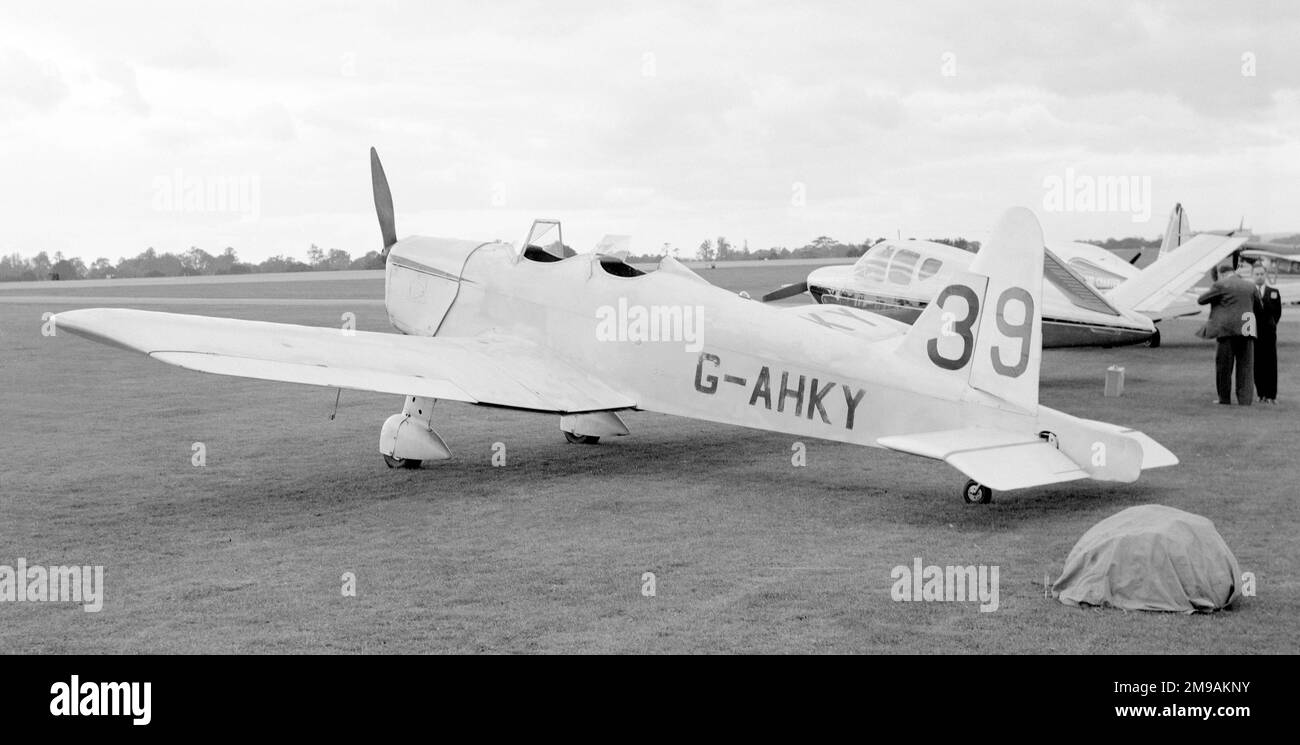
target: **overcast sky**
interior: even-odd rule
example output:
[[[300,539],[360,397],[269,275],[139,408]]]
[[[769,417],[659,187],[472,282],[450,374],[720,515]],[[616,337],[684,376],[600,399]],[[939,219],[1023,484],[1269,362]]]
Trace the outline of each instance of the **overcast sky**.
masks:
[[[607,2],[548,2],[58,3],[5,3],[0,14],[0,252],[59,251],[86,259],[232,245],[246,261],[281,253],[302,257],[310,243],[360,254],[381,244],[372,204],[367,148],[378,147],[394,191],[398,233],[519,241],[535,216],[562,219],[567,243],[586,251],[605,233],[631,234],[634,253],[656,251],[665,241],[691,255],[702,239],[725,235],[736,245],[798,247],[822,233],[851,243],[885,235],[985,237],[1001,209],[1022,204],[1038,212],[1050,240],[1159,234],[1175,200],[1185,204],[1194,229],[1234,227],[1242,216],[1259,233],[1300,229],[1300,3],[1053,3]],[[1137,187],[1127,200],[1077,198],[1098,178],[1121,179]]]

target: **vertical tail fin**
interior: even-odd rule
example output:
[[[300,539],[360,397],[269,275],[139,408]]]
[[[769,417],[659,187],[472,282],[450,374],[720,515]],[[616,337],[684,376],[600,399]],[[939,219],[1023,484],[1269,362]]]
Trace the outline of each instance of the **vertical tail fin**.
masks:
[[[1017,409],[1029,412],[1037,411],[1042,342],[1042,293],[1044,257],[1044,241],[1041,227],[1031,210],[1014,207],[1003,214],[986,245],[982,247],[967,272],[956,273],[916,321],[900,346],[900,352],[963,378],[969,386],[999,399]]]
[[[1180,202],[1176,204],[1171,213],[1161,245],[1152,260],[1153,261],[1182,245],[1192,237],[1189,220]]]

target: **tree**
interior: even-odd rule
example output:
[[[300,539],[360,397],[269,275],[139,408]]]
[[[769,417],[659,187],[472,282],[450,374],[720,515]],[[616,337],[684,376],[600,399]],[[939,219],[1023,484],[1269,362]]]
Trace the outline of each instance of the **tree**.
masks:
[[[265,273],[299,272],[311,270],[311,266],[295,259],[291,257],[286,257],[282,255],[276,255],[265,260],[257,265],[257,271]]]
[[[0,281],[18,281],[22,279],[24,274],[30,271],[30,267],[29,262],[18,253],[14,253],[0,258]]]
[[[52,264],[45,251],[40,251],[31,261],[29,267],[37,279],[48,279],[50,276]]]
[[[715,254],[712,243],[707,239],[702,242],[697,250],[697,258],[702,261],[710,261],[714,260]]]
[[[385,264],[383,256],[377,251],[371,250],[361,257],[359,257],[351,262],[349,268],[355,270],[368,270],[383,269]]]
[[[349,252],[339,249],[330,249],[326,258],[326,263],[329,270],[334,271],[348,269],[352,262]]]
[[[231,247],[227,246],[221,254],[213,258],[212,273],[219,275],[242,274],[251,273],[255,268],[251,265],[239,262],[236,251]]]
[[[980,246],[979,241],[969,241],[963,238],[957,238],[953,239],[947,238],[929,238],[930,242],[938,243],[951,246],[972,252],[977,252]]]
[[[113,277],[113,265],[107,258],[101,257],[95,260],[89,268],[86,277],[93,279],[104,279]]]
[[[307,251],[307,262],[313,270],[325,269],[326,259],[324,252],[317,246],[313,243]]]
[[[724,236],[719,236],[716,243],[715,255],[718,260],[727,260],[731,258],[733,250],[731,245]]]
[[[189,250],[181,256],[182,274],[186,276],[206,275],[214,273],[214,265],[216,258],[204,250],[191,246]]]
[[[52,279],[65,280],[75,280],[84,278],[86,273],[86,268],[83,261],[79,258],[70,259],[62,258],[61,253],[55,255],[57,259],[51,268],[50,275]]]

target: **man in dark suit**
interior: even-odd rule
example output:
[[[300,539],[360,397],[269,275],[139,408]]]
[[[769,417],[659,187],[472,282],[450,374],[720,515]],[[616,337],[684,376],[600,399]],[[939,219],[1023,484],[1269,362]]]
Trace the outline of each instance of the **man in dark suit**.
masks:
[[[1261,307],[1258,295],[1253,284],[1237,275],[1229,264],[1219,266],[1213,286],[1198,298],[1198,303],[1211,305],[1209,321],[1197,334],[1203,338],[1216,339],[1218,344],[1216,356],[1216,384],[1219,404],[1231,404],[1234,366],[1236,378],[1235,387],[1238,405],[1251,405],[1253,400],[1254,382],[1252,371],[1254,339],[1257,333],[1257,318]]]
[[[1257,296],[1261,305],[1258,316],[1258,334],[1255,344],[1254,374],[1257,393],[1261,402],[1276,404],[1277,384],[1277,325],[1281,318],[1282,304],[1279,289],[1266,284],[1266,269],[1262,262],[1254,265],[1252,274]]]

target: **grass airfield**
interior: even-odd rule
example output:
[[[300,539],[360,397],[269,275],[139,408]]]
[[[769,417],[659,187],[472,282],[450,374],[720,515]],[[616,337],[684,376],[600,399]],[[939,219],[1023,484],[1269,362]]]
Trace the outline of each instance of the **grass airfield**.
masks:
[[[807,467],[794,468],[790,461],[792,437],[640,412],[625,415],[633,434],[591,447],[566,444],[554,418],[440,401],[437,426],[456,458],[415,471],[388,470],[377,452],[378,427],[401,406],[395,396],[344,391],[333,422],[334,390],[219,377],[181,370],[68,335],[41,336],[42,313],[103,304],[336,327],[343,312],[354,312],[361,330],[388,331],[379,279],[272,282],[3,287],[0,297],[0,564],[103,564],[107,591],[101,613],[62,603],[0,603],[0,653],[572,652],[1161,653],[1300,653],[1300,517],[1294,484],[1300,483],[1300,318],[1283,315],[1279,406],[1213,406],[1213,345],[1192,337],[1199,320],[1163,324],[1163,348],[1050,350],[1044,354],[1042,402],[1073,414],[1138,427],[1172,449],[1183,462],[1125,486],[1083,482],[997,495],[994,505],[968,507],[959,498],[964,476],[942,463],[843,444],[807,440]],[[1076,539],[1094,523],[1126,507],[1147,502],[1170,505],[1212,518],[1245,570],[1258,577],[1258,595],[1214,616],[1191,616],[1071,609],[1043,596]],[[980,614],[977,603],[893,602],[890,571],[918,556],[927,564],[1000,565],[1000,608]],[[756,294],[803,277],[809,267],[775,262],[769,265],[699,271],[714,284]],[[1102,397],[1104,370],[1112,363],[1127,367],[1125,398]],[[357,597],[341,596],[342,573],[357,575]],[[642,596],[642,573],[656,573],[656,596]],[[205,445],[207,466],[190,465],[194,442]],[[507,466],[490,465],[495,442],[506,446]]]

